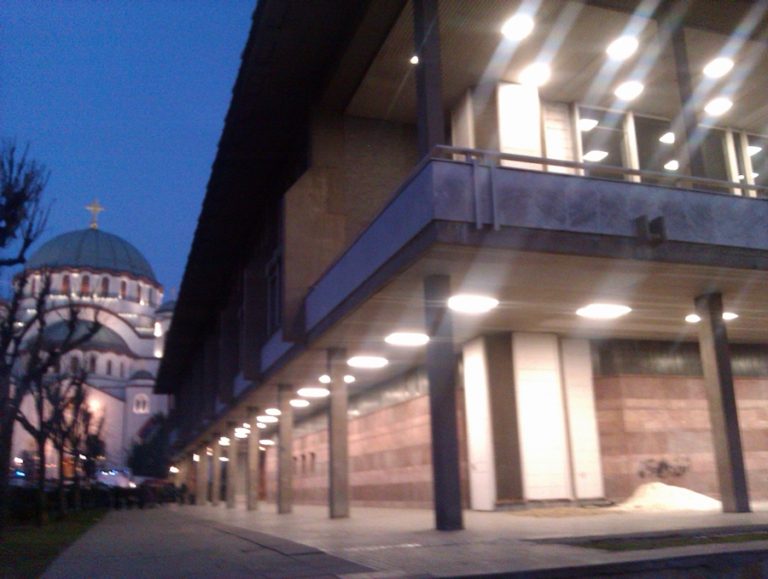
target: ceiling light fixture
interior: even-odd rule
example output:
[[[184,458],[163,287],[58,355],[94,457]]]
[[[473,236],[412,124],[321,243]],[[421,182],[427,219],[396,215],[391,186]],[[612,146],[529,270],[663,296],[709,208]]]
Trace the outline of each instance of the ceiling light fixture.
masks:
[[[707,63],[703,69],[704,75],[710,78],[715,79],[725,76],[734,66],[734,62],[732,59],[725,57],[718,57]]]
[[[664,165],[664,169],[668,170],[669,171],[677,171],[679,168],[679,163],[677,160],[673,159],[669,161]]]
[[[637,98],[644,90],[644,86],[641,82],[634,80],[628,81],[621,84],[615,89],[614,94],[618,99],[625,101],[631,101]]]
[[[763,148],[761,146],[753,145],[748,145],[747,148],[748,155],[751,157],[761,152]]]
[[[319,382],[323,384],[327,384],[331,383],[331,379],[329,375],[327,374],[322,374],[318,379]]]
[[[578,122],[578,127],[581,132],[589,132],[595,128],[599,124],[598,120],[594,119],[586,118],[581,118]]]
[[[321,398],[329,396],[330,392],[327,388],[319,387],[303,387],[298,390],[297,393],[300,396],[308,398]]]
[[[523,85],[533,87],[540,87],[547,83],[550,78],[551,74],[550,66],[547,63],[539,62],[528,65],[521,71],[518,77],[518,81]]]
[[[275,444],[275,442],[273,440],[269,439],[261,439],[260,441],[259,439],[259,444],[266,447],[267,446],[274,446]]]
[[[348,375],[350,374],[344,376],[344,382],[348,384],[350,384],[356,382],[356,378],[352,375]]]
[[[374,369],[382,368],[388,365],[389,361],[385,358],[380,356],[364,355],[350,357],[347,361],[348,366],[355,368]]]
[[[609,154],[607,151],[597,150],[591,150],[583,155],[583,160],[589,162],[599,162],[605,159]]]
[[[701,318],[698,314],[692,313],[685,316],[685,321],[692,324],[701,322]],[[739,317],[738,314],[731,312],[723,312],[722,317],[723,321],[730,321],[735,319]]]
[[[523,14],[517,14],[507,20],[502,26],[501,31],[505,38],[515,41],[521,40],[529,36],[533,30],[535,25],[534,21],[529,15]]]
[[[606,52],[611,60],[622,61],[633,55],[638,50],[639,43],[636,37],[632,36],[621,36],[610,43],[606,49]]]
[[[262,429],[266,429],[267,427],[267,425],[261,422],[257,422],[256,424],[257,428]]]
[[[495,298],[488,296],[468,294],[458,294],[449,298],[447,304],[449,308],[453,311],[461,313],[476,314],[486,313],[495,308],[499,305],[499,301]]]
[[[258,422],[267,424],[272,423],[276,423],[279,421],[278,417],[269,415],[261,415],[256,417]]]
[[[413,65],[417,65],[419,62],[419,58],[417,55],[413,55],[410,59],[409,62]]]
[[[384,340],[388,344],[396,346],[412,347],[424,345],[429,342],[429,338],[425,333],[411,332],[395,332],[386,336]]]
[[[733,103],[728,97],[717,97],[708,102],[704,109],[707,114],[711,116],[721,116],[732,108]]]
[[[289,403],[292,407],[297,408],[304,408],[308,407],[311,403],[307,400],[303,399],[292,399]]]
[[[674,144],[675,142],[675,134],[672,132],[665,132],[659,139],[660,142],[667,144]]]
[[[268,408],[264,411],[266,415],[273,416],[279,416],[281,415],[281,411],[279,409],[275,408]]]
[[[579,316],[591,319],[606,320],[615,319],[629,313],[633,310],[626,305],[601,303],[594,303],[578,309],[575,313]]]

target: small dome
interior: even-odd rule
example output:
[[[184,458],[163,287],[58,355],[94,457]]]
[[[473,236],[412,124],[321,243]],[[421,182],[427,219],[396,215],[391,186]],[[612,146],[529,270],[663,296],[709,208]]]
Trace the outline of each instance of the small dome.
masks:
[[[97,229],[91,228],[60,234],[44,244],[31,256],[26,265],[26,269],[54,268],[61,267],[84,268],[96,271],[104,270],[116,273],[125,273],[146,278],[157,283],[153,270],[145,258],[132,244],[117,236]]]
[[[123,339],[114,331],[102,325],[97,332],[87,341],[77,348],[78,350],[93,351],[91,350],[108,351],[131,356],[132,353],[129,347]],[[66,339],[69,331],[68,321],[59,321],[45,328],[44,333],[45,341],[50,345],[59,345]],[[83,337],[89,333],[91,328],[91,323],[86,321],[78,320],[71,340],[77,340]]]
[[[177,302],[173,300],[169,300],[160,305],[155,311],[156,314],[167,313],[172,313],[174,310]]]
[[[139,380],[154,380],[154,376],[146,370],[138,370],[131,375],[129,379],[130,381]]]

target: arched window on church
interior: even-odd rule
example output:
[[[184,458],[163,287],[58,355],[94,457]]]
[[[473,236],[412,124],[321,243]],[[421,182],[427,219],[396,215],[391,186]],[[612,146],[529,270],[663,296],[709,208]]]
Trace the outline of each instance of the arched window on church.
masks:
[[[85,296],[90,294],[90,278],[88,275],[84,275],[81,280],[80,295]]]
[[[37,277],[33,276],[31,282],[31,294],[33,297],[36,293],[36,278]]]
[[[62,277],[61,290],[62,294],[67,295],[69,295],[71,290],[70,285],[70,279],[69,275],[64,274]]]
[[[80,367],[80,363],[79,358],[75,355],[74,355],[70,358],[69,363],[70,369],[70,373],[74,374],[78,372]]]
[[[127,295],[127,282],[123,280],[123,281],[120,282],[120,297],[121,299],[125,299]]]
[[[102,297],[108,297],[109,293],[109,289],[110,283],[109,279],[107,276],[103,276],[101,280],[101,284],[100,295]]]
[[[120,364],[120,368],[119,372],[120,378],[124,378],[125,376],[125,369],[124,362],[121,361]]]
[[[106,374],[109,376],[113,375],[112,374],[112,362],[111,360],[107,360],[106,365]]]
[[[141,393],[135,396],[133,402],[133,412],[137,414],[148,414],[150,410],[150,405],[148,395]]]
[[[91,355],[89,361],[89,372],[94,373],[96,372],[96,368],[97,362],[96,357],[95,355]]]
[[[150,287],[148,290],[148,301],[150,306],[154,306],[154,298],[155,300],[154,292],[155,294],[154,289]]]
[[[142,289],[141,285],[137,282],[136,287],[136,300],[139,304],[142,300]]]

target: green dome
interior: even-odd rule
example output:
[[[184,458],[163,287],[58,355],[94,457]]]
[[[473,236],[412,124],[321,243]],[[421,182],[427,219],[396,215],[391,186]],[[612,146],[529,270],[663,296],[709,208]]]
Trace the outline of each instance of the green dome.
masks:
[[[81,345],[78,350],[90,351],[94,350],[103,351],[109,351],[120,354],[131,355],[131,350],[121,336],[106,326],[101,326],[92,337]],[[66,339],[69,332],[69,326],[67,321],[60,321],[44,328],[44,342],[50,346],[58,346]],[[81,339],[91,331],[91,322],[78,320],[71,340]]]
[[[118,236],[93,228],[62,234],[43,244],[28,260],[26,268],[31,269],[69,267],[77,269],[83,268],[98,271],[109,271],[115,273],[126,273],[156,282],[153,270],[142,254],[131,244]]]

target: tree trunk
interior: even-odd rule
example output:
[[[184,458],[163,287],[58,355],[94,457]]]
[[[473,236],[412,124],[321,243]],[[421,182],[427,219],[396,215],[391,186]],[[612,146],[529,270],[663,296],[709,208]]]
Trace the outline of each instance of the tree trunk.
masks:
[[[78,471],[79,461],[78,451],[76,449],[73,454],[73,509],[76,511],[80,511],[82,507],[82,500],[80,483],[80,479]]]
[[[58,485],[59,503],[58,508],[60,517],[64,517],[67,512],[67,497],[65,484],[66,480],[64,473],[64,448],[62,447],[57,449],[58,455],[58,460],[59,478]]]
[[[10,423],[10,428],[7,428],[5,417],[2,417],[2,431],[0,431],[0,473],[5,473],[7,476],[0,476],[0,538],[3,537],[7,524],[9,513],[9,479],[8,474],[10,469],[12,446],[13,422]]]
[[[37,507],[37,523],[39,527],[46,523],[48,519],[47,514],[47,503],[45,489],[45,475],[46,471],[45,452],[45,439],[37,440],[38,446],[38,478]]]

